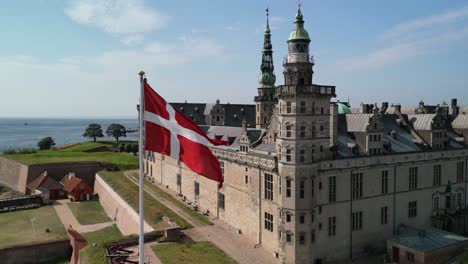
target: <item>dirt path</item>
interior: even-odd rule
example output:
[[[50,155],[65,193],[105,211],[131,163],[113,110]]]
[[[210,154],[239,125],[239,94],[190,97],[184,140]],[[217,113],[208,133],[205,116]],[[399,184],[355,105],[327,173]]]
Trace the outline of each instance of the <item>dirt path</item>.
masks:
[[[147,186],[144,186],[144,190],[150,195],[157,200],[181,217],[186,221],[192,225],[193,227],[197,227],[206,226],[207,224],[194,217],[183,210],[178,206],[164,197]],[[125,170],[124,175],[136,185],[139,186],[138,180],[130,174],[137,172],[138,171],[126,171]]]
[[[57,200],[52,204],[65,228],[66,229],[71,225],[74,229],[80,233],[84,233],[93,232],[113,225],[113,222],[109,222],[87,225],[81,225],[77,220],[70,209],[67,204],[70,201],[66,200]]]

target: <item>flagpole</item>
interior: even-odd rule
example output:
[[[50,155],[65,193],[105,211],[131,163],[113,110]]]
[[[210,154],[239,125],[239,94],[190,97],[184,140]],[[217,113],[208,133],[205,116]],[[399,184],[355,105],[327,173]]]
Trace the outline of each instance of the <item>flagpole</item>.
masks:
[[[140,97],[139,120],[139,217],[140,215],[139,224],[139,263],[144,264],[144,208],[143,203],[144,191],[143,187],[144,181],[144,165],[143,161],[144,149],[144,113],[145,109],[144,104],[144,78],[145,72],[143,71],[139,71],[140,79]]]

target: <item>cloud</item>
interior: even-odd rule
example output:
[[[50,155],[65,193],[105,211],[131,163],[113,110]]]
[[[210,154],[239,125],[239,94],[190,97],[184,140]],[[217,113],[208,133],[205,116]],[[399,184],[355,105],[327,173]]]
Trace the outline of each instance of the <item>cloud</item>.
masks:
[[[182,35],[179,39],[183,42],[184,50],[188,56],[195,57],[211,57],[220,59],[223,55],[222,46],[210,39],[199,36],[193,34],[188,34]]]
[[[385,41],[390,40],[394,40],[400,38],[405,38],[409,36],[414,36],[414,33],[420,33],[426,30],[434,30],[439,27],[449,25],[462,20],[468,18],[468,6],[458,9],[449,10],[442,13],[429,16],[398,24],[387,31],[383,34],[380,38]]]
[[[287,19],[283,17],[277,16],[271,16],[269,19],[270,28],[273,29],[271,30],[277,29],[287,21]]]
[[[124,44],[128,46],[132,46],[137,45],[143,43],[144,37],[142,34],[135,34],[133,35],[128,35],[122,38],[121,41]]]
[[[157,29],[165,28],[171,17],[162,14],[157,10],[146,5],[143,0],[77,0],[71,1],[65,9],[65,14],[72,20],[78,24],[95,27],[105,32],[117,35],[125,45],[133,45],[140,44],[143,40],[143,33],[147,33]]]
[[[468,17],[468,6],[465,7],[457,10],[453,10],[399,24],[377,37],[384,45],[382,47],[363,55],[354,56],[349,58],[342,59],[331,65],[334,69],[345,72],[368,70],[382,67],[396,63],[429,53],[442,46],[465,39],[468,35],[468,25],[465,23],[457,23]]]

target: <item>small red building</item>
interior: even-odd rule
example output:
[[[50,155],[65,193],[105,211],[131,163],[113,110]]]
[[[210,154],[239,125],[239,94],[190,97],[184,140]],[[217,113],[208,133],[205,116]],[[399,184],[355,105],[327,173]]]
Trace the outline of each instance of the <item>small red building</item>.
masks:
[[[48,197],[53,200],[54,199],[58,199],[62,197],[63,197],[62,185],[57,181],[51,177],[47,175],[47,172],[43,172],[43,173],[27,184],[27,194],[34,194],[37,190],[41,193],[49,193]]]
[[[81,179],[76,177],[72,174],[71,174],[64,176],[61,181],[62,186],[63,184],[63,189],[66,194],[71,201],[77,201],[88,200],[92,199],[93,190],[92,189],[86,182]]]

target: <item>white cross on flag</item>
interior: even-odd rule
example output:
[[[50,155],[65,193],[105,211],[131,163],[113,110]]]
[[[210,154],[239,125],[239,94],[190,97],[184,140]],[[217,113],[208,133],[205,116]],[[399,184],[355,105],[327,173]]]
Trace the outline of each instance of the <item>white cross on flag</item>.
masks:
[[[145,150],[156,152],[169,156],[184,163],[188,168],[195,172],[212,180],[219,182],[219,188],[221,188],[223,183],[223,179],[219,163],[207,146],[211,144],[216,145],[228,145],[227,141],[211,139],[203,132],[195,122],[176,110],[160,96],[147,84],[145,79],[144,84],[144,110],[145,132]]]

